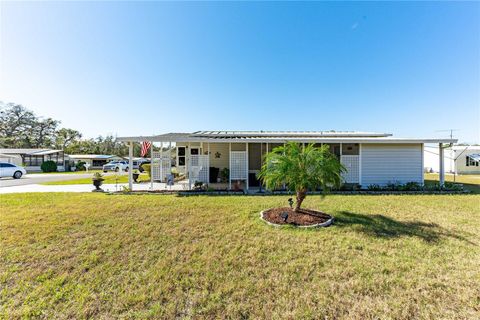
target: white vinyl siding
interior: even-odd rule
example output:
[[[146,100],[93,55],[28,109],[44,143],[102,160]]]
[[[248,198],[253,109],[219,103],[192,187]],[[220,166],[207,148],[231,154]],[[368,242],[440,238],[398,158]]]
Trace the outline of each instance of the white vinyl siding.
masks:
[[[362,144],[361,149],[361,179],[362,185],[366,186],[374,184],[384,185],[390,183],[403,183],[412,182],[423,183],[423,159],[422,144]]]

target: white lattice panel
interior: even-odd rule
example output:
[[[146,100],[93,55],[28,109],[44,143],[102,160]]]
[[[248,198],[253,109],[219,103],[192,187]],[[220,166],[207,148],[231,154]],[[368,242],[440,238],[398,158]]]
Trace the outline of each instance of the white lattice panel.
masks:
[[[197,181],[200,181],[204,183],[208,184],[209,164],[209,155],[190,155],[189,168],[189,178],[192,185]]]
[[[347,172],[343,173],[343,177],[346,183],[359,183],[359,156],[357,155],[342,155],[341,158],[341,162],[343,166],[347,169]]]
[[[171,160],[169,154],[167,154],[159,152],[153,152],[152,155],[152,160],[151,167],[153,178],[156,181],[160,181],[164,182],[166,180],[166,176],[171,173]]]
[[[244,151],[231,151],[230,154],[230,176],[231,180],[246,180],[247,178],[247,153]]]

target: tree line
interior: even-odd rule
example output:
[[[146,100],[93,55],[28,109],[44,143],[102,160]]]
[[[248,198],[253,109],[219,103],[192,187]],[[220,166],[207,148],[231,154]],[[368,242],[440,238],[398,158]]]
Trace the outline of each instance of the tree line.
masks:
[[[63,150],[67,154],[110,154],[122,156],[128,155],[128,144],[118,141],[114,135],[98,136],[97,138],[85,139],[80,132],[74,129],[62,127],[60,121],[50,118],[39,117],[32,111],[19,104],[0,102],[0,148],[47,148]],[[135,143],[134,150],[134,155],[140,155],[140,146]]]

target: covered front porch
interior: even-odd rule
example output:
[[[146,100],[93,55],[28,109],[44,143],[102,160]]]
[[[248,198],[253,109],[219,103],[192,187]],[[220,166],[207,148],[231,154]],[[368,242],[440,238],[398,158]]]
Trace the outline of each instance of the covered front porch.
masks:
[[[149,153],[151,160],[150,190],[225,190],[254,192],[264,190],[258,178],[258,174],[264,162],[264,157],[266,153],[285,143],[275,142],[208,142],[200,141],[178,142],[152,142]],[[360,184],[360,151],[361,145],[357,143],[329,143],[329,149],[337,156],[348,171],[344,175],[345,183],[354,184]],[[133,179],[129,179],[129,190],[145,190],[145,181],[142,185],[134,183]],[[318,143],[319,147],[324,143]],[[134,142],[130,142],[132,147]],[[130,158],[134,158],[132,153]]]

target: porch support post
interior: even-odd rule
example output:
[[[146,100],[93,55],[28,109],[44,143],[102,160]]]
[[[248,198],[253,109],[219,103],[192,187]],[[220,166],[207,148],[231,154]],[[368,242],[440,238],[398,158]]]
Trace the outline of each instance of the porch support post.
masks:
[[[284,181],[283,186],[283,190],[285,190],[286,189],[286,185]],[[284,149],[285,148],[286,144],[285,142],[283,145]],[[285,155],[285,150],[284,150],[283,155]]]
[[[160,178],[160,182],[163,182],[164,175],[163,172],[163,142],[161,142],[160,145],[160,159],[159,166]]]
[[[232,162],[231,155],[231,142],[229,142],[229,190],[231,190],[231,169],[232,165],[231,167]]]
[[[153,175],[153,164],[154,166],[153,160],[154,162],[153,155],[153,141],[151,141],[150,152],[150,159],[151,157],[150,166],[150,189],[153,190],[153,180],[154,182]]]
[[[245,183],[246,187],[247,192],[248,192],[249,186],[249,144],[247,141],[246,146],[246,185]]]
[[[190,153],[191,145],[189,141],[188,143],[185,154],[186,163],[186,168],[185,173],[188,178],[189,188],[189,190],[192,190],[192,187],[190,175]]]
[[[207,158],[208,162],[207,175],[207,186],[210,182],[210,168],[209,170],[210,166],[210,142],[207,142]]]
[[[362,183],[362,145],[363,144],[359,143],[359,184],[361,187]]]
[[[128,176],[129,190],[132,191],[133,191],[133,141],[130,141],[129,146],[129,157]]]
[[[441,143],[439,143],[439,180],[440,186],[442,186],[443,188],[445,181],[444,162],[444,151],[443,144]]]

